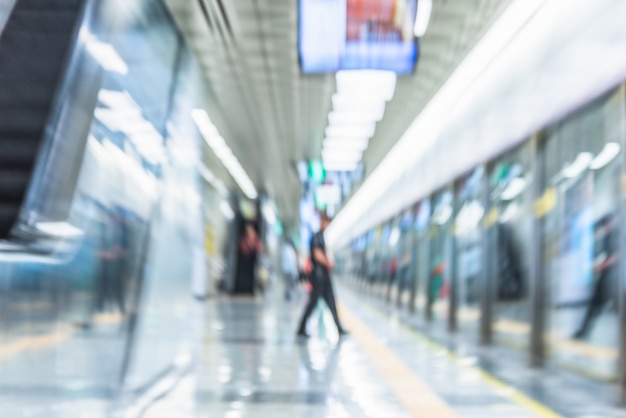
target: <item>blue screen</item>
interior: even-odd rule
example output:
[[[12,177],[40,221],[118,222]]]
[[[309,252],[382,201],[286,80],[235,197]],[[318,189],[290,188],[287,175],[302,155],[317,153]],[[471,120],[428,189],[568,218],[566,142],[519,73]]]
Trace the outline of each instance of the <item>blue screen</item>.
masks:
[[[342,70],[370,69],[392,71],[399,74],[408,74],[414,71],[418,53],[418,47],[413,31],[415,19],[417,0],[300,0],[299,17],[299,49],[302,68],[305,73],[330,73]]]

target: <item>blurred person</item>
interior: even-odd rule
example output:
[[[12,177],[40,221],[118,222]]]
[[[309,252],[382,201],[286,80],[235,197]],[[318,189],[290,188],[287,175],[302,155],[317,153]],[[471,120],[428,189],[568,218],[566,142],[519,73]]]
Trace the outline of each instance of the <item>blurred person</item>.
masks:
[[[613,219],[611,215],[607,215],[598,221],[595,233],[595,250],[594,269],[595,281],[591,297],[584,317],[581,326],[572,338],[579,339],[585,338],[591,330],[593,324],[605,305],[611,301],[612,299],[614,281],[618,259],[618,239]]]
[[[387,302],[390,302],[391,294],[391,290],[393,285],[397,278],[398,262],[397,258],[394,254],[391,258],[391,259],[389,263],[389,275],[386,298]]]
[[[290,300],[292,291],[298,280],[299,272],[297,259],[297,251],[294,244],[290,241],[286,241],[283,245],[281,257],[283,277],[285,281],[285,299]]]
[[[339,334],[341,336],[347,335],[347,331],[343,327],[339,321],[331,279],[331,273],[333,269],[333,265],[327,256],[324,236],[324,232],[330,223],[330,220],[326,213],[321,212],[321,225],[320,229],[312,238],[310,244],[310,249],[312,268],[309,280],[311,285],[311,290],[308,302],[303,313],[297,333],[298,337],[308,338],[308,334],[306,334],[306,325],[309,318],[317,304],[320,297],[323,298],[331,312]]]
[[[128,272],[129,232],[127,222],[120,210],[115,210],[104,215],[104,222],[101,223],[101,247],[98,255],[101,261],[101,273],[98,278],[96,293],[96,311],[101,312],[106,311],[110,305],[116,305],[122,315],[126,314],[125,303],[125,290],[126,276]]]
[[[239,294],[254,294],[254,290],[256,278],[256,266],[258,257],[262,250],[262,246],[254,225],[250,222],[246,222],[244,228],[243,233],[239,241],[239,254],[237,266],[237,275],[235,285],[234,293]]]
[[[428,312],[432,312],[432,309],[436,301],[443,296],[445,283],[444,282],[444,276],[446,267],[442,256],[435,256],[432,261],[429,277],[429,291],[427,297],[427,306]]]
[[[402,303],[402,294],[407,288],[410,281],[410,271],[411,259],[410,254],[408,249],[404,249],[400,265],[400,269],[398,287],[397,299],[396,303],[399,308]]]

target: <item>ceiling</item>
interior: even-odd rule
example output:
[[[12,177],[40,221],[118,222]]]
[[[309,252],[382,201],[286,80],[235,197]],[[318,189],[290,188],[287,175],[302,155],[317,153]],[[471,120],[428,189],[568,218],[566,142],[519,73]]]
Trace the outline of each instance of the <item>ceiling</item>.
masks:
[[[213,121],[259,190],[266,192],[276,200],[280,217],[287,223],[296,222],[300,189],[295,164],[297,160],[319,157],[335,82],[333,75],[306,75],[301,73],[298,55],[298,2],[294,0],[165,0],[182,32],[197,55],[208,81],[207,109]],[[431,22],[426,35],[420,39],[420,57],[415,74],[399,77],[394,99],[388,103],[384,119],[380,122],[364,156],[367,177],[406,130],[434,94],[510,0],[434,0]],[[207,166],[215,167],[221,164],[206,147]]]

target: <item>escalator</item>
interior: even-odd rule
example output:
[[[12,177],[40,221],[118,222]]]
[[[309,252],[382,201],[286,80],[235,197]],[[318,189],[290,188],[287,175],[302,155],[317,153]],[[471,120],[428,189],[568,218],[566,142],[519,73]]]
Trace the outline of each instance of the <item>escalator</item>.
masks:
[[[10,238],[12,228],[18,220],[28,187],[31,182],[36,160],[46,133],[46,128],[54,110],[57,92],[65,74],[69,57],[75,42],[78,23],[81,18],[85,0],[17,0],[0,36],[0,241]]]

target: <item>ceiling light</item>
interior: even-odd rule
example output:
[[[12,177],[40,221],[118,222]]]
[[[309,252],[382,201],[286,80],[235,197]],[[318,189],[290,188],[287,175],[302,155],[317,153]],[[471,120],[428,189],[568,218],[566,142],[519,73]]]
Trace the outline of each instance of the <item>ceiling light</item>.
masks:
[[[356,96],[350,95],[342,95],[334,94],[332,98],[333,106],[333,111],[341,113],[353,113],[370,114],[380,116],[377,120],[380,120],[384,114],[386,101],[382,100],[373,100],[363,95]]]
[[[323,142],[323,150],[333,150],[348,151],[346,150],[355,151],[359,151],[363,152],[368,146],[368,141],[357,140],[335,141],[329,141],[327,140]]]
[[[425,34],[428,27],[431,15],[432,9],[432,0],[418,0],[417,11],[414,29],[414,33],[416,37],[421,37]]]
[[[369,138],[354,138],[342,137],[333,136],[327,137],[323,140],[323,145],[345,144],[349,144],[349,145],[357,148],[360,147],[367,147],[370,140]]]
[[[322,152],[322,158],[325,160],[335,159],[336,160],[340,160],[357,161],[361,159],[362,151],[356,150],[324,149]]]
[[[200,132],[207,143],[229,172],[246,196],[250,199],[256,199],[258,195],[253,183],[241,165],[215,127],[205,109],[194,109],[192,112],[192,117]]]
[[[602,151],[594,158],[589,167],[593,170],[598,170],[604,167],[617,157],[621,149],[620,144],[613,142],[611,142],[606,144]]]
[[[345,172],[354,171],[358,168],[358,162],[354,163],[350,162],[334,162],[328,161],[330,162],[325,162],[323,163],[324,167],[327,171],[347,171]]]
[[[395,73],[390,71],[370,70],[347,70],[345,71],[339,71],[336,75],[337,89],[337,93],[341,95],[362,95],[366,91],[369,98],[377,98],[385,101],[389,101],[393,98],[395,91],[397,77]]]
[[[500,197],[501,200],[506,201],[513,200],[518,196],[525,190],[526,186],[526,181],[523,177],[519,177],[512,180],[502,193]]]
[[[563,170],[563,174],[565,178],[573,179],[577,177],[583,173],[589,166],[593,158],[592,154],[588,152],[579,153],[573,163],[569,165]]]
[[[344,126],[334,126],[332,125],[327,127],[325,132],[328,137],[360,138],[370,138],[374,135],[376,126],[374,124],[366,125],[356,126],[352,126],[348,125]]]

